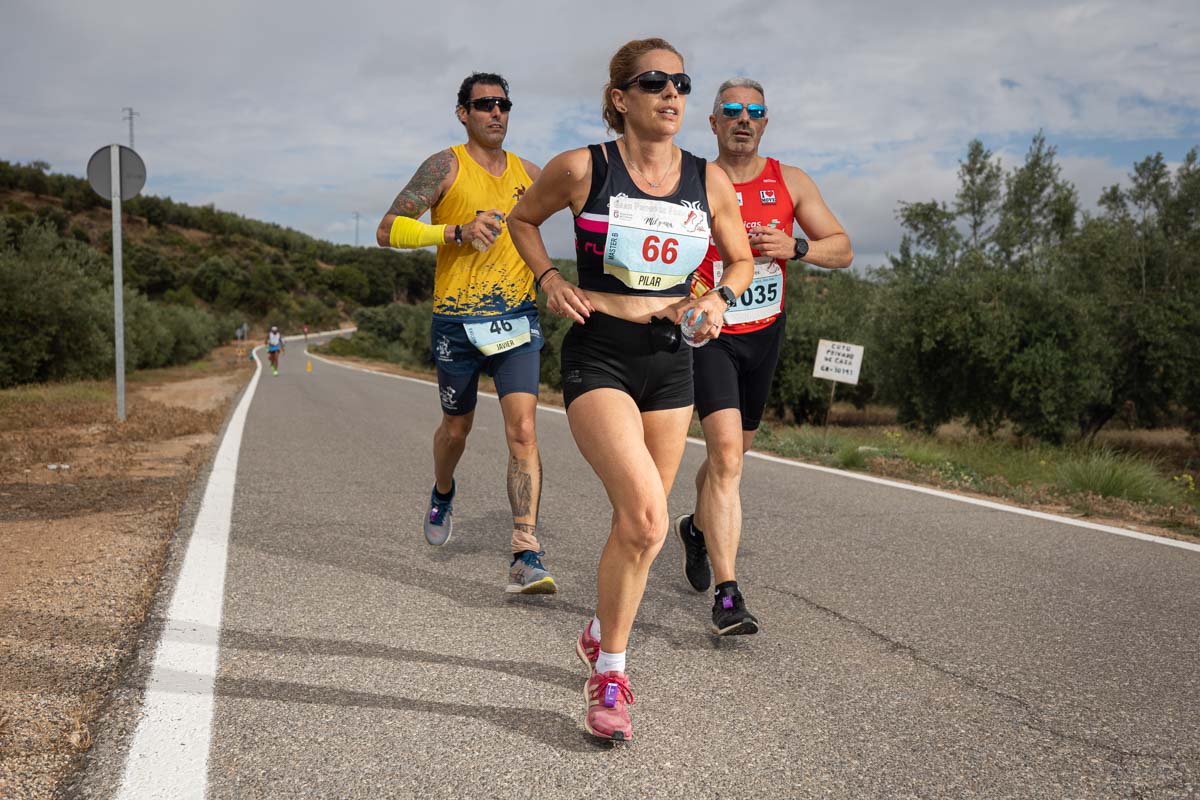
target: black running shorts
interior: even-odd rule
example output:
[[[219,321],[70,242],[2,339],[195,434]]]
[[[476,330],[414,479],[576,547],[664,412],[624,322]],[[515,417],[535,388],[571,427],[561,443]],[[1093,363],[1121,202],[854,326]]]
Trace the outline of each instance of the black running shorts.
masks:
[[[691,348],[680,343],[677,336],[673,341],[673,349],[660,337],[652,337],[652,325],[627,321],[594,311],[583,325],[574,324],[562,342],[561,369],[564,402],[567,407],[582,394],[597,388],[612,388],[628,393],[641,412],[687,407],[693,403]]]
[[[737,335],[725,333],[694,352],[695,402],[701,419],[718,410],[733,408],[740,409],[743,431],[753,431],[759,427],[774,376],[786,330],[786,310],[769,326],[757,331]]]

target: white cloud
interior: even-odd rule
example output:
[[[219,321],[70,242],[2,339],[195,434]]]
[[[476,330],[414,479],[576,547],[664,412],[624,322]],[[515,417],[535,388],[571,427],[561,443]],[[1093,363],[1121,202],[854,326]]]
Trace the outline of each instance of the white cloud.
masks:
[[[898,200],[952,199],[957,161],[970,138],[1021,149],[1035,130],[1089,147],[1062,160],[1085,205],[1129,168],[1104,154],[1120,142],[1200,139],[1200,20],[1192,0],[1147,4],[1014,2],[984,6],[941,1],[914,7],[881,2],[771,6],[742,1],[688,16],[674,7],[616,0],[597,13],[542,0],[504,8],[492,3],[383,3],[349,0],[331,6],[224,0],[189,6],[145,0],[98,4],[9,0],[0,37],[0,158],[49,160],[57,170],[82,174],[87,157],[101,144],[127,138],[120,108],[137,107],[137,146],[149,166],[147,191],[217,206],[351,243],[353,210],[362,214],[361,242],[422,158],[463,138],[452,110],[458,82],[472,69],[498,70],[509,78],[515,103],[508,145],[540,164],[560,149],[600,139],[599,97],[611,53],[630,37],[664,35],[683,51],[697,87],[679,142],[705,156],[714,150],[706,119],[715,86],[731,74],[750,74],[766,84],[772,120],[765,149],[811,171],[854,239],[860,259],[895,248],[899,238],[894,213]],[[546,232],[553,254],[571,255],[570,222],[556,218]]]

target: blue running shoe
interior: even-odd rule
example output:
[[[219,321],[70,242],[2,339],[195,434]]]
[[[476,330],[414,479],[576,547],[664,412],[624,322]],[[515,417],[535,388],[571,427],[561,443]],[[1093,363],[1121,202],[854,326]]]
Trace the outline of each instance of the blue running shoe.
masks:
[[[541,560],[544,551],[535,551],[526,550],[514,555],[509,574],[509,584],[506,588],[507,593],[541,594],[557,593],[557,589],[554,579],[544,567]]]
[[[431,493],[430,508],[424,521],[424,535],[429,544],[437,546],[445,545],[451,536],[452,528],[452,500],[456,489],[456,485],[451,488],[450,499],[441,500],[436,496],[436,484]]]

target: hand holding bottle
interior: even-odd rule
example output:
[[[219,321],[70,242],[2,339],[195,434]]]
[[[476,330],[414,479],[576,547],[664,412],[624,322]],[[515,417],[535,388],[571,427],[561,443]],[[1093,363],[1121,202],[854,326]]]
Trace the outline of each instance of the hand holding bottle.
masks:
[[[504,220],[504,215],[496,209],[486,211],[477,209],[475,219],[463,227],[463,239],[469,241],[475,249],[481,252],[486,251],[501,233]]]

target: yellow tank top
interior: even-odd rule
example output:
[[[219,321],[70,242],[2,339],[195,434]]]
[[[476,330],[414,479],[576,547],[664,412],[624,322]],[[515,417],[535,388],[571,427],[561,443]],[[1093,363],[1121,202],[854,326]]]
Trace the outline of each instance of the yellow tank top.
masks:
[[[438,248],[433,303],[433,314],[466,319],[503,316],[534,301],[533,275],[517,252],[505,223],[499,237],[485,252],[479,252],[467,241],[461,246],[450,244]],[[477,210],[498,209],[507,216],[532,182],[519,157],[508,151],[506,171],[499,177],[494,176],[472,158],[463,144],[451,148],[459,163],[456,179],[444,197],[431,211],[432,224],[464,224],[472,220]]]

